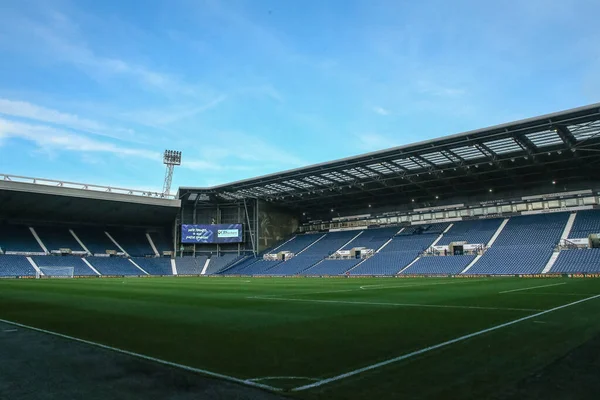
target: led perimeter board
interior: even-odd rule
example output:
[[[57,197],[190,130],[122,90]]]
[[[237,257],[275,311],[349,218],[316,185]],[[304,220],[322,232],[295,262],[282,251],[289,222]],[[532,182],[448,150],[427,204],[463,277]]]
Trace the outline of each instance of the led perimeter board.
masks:
[[[181,242],[189,244],[234,243],[238,243],[243,242],[243,231],[242,224],[225,224],[203,225],[189,225],[183,224],[181,227]]]

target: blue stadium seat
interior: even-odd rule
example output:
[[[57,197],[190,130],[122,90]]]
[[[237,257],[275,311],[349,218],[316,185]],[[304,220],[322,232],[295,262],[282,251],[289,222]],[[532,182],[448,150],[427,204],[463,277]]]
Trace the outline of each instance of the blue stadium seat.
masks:
[[[401,273],[405,275],[422,274],[426,275],[429,274],[433,275],[437,274],[442,275],[451,275],[458,274],[467,267],[470,262],[474,260],[476,256],[472,255],[459,255],[455,256],[428,256],[422,257],[412,265]]]
[[[132,257],[133,261],[150,275],[173,275],[171,263],[171,259],[164,257]]]
[[[155,254],[146,236],[146,232],[140,229],[136,230],[122,230],[113,228],[108,230],[109,233],[130,256],[134,257],[155,256]]]
[[[578,211],[572,228],[569,235],[569,238],[587,238],[591,234],[600,234],[600,210],[583,210],[585,211]]]
[[[68,230],[68,228],[47,226],[36,226],[34,229],[40,239],[49,251],[65,248],[75,251],[83,251],[83,249]]]
[[[465,241],[470,244],[487,244],[502,223],[503,219],[484,219],[482,220],[476,220],[455,222],[448,232],[444,234],[444,235],[437,245],[448,245],[453,242],[461,241]]]
[[[36,272],[25,256],[11,255],[0,255],[0,276],[10,276],[14,277],[21,276],[36,276]]]
[[[43,252],[43,250],[38,243],[28,227],[24,225],[0,224],[0,248],[5,251],[26,252]]]
[[[73,228],[73,230],[77,236],[92,254],[106,254],[106,250],[120,252],[118,248],[109,238],[105,233],[104,228],[92,227],[83,227]]]
[[[86,260],[97,270],[103,275],[115,275],[117,276],[126,275],[133,276],[144,275],[144,273],[134,266],[128,259],[119,257],[87,257]]]
[[[596,248],[590,249],[562,250],[559,255],[555,263],[549,273],[600,273],[600,249]]]
[[[304,272],[305,275],[317,275],[321,276],[326,275],[341,275],[357,264],[363,260],[359,259],[352,259],[330,260],[326,259],[317,264]]]
[[[471,274],[531,274],[540,273],[549,260],[555,247],[558,243],[569,216],[567,212],[512,217],[506,225],[494,244],[466,273]]]
[[[175,258],[175,261],[178,275],[200,275],[202,271],[204,265],[207,258],[205,255],[201,257],[181,257]]]
[[[80,257],[74,256],[33,256],[32,258],[38,267],[74,267],[73,276],[98,276]]]

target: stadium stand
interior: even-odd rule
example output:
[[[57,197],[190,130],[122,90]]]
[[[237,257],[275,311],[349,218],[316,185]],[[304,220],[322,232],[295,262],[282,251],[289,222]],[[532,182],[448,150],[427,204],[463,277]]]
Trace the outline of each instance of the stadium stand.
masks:
[[[75,239],[68,229],[64,227],[40,226],[34,227],[35,231],[42,242],[46,247],[48,251],[57,250],[63,248],[70,249],[73,251],[82,251],[84,250]]]
[[[381,246],[397,233],[401,228],[399,227],[393,227],[389,228],[377,228],[364,230],[358,237],[351,242],[346,245],[342,250],[350,250],[357,247],[364,247],[368,249],[378,250]]]
[[[25,256],[11,255],[0,255],[0,276],[36,276],[36,271],[26,258]]]
[[[578,212],[576,217],[572,228],[569,234],[569,238],[587,238],[591,234],[600,234],[600,210],[584,210]]]
[[[0,247],[3,251],[26,252],[43,252],[43,250],[35,239],[35,238],[27,226],[22,225],[2,224],[0,227]]]
[[[92,254],[106,254],[106,250],[120,252],[119,248],[106,236],[104,228],[92,227],[80,227],[73,229],[77,236]]]
[[[354,237],[360,232],[357,231],[345,231],[341,232],[332,232],[327,234],[321,238],[322,235],[309,235],[312,237],[318,236],[315,241],[301,253],[289,260],[279,264],[268,271],[268,275],[295,275],[307,269],[343,247]],[[283,249],[288,246],[282,246]]]
[[[103,275],[111,275],[115,276],[128,275],[144,275],[144,273],[134,266],[128,259],[119,257],[87,257],[87,261],[97,270]]]
[[[443,275],[458,274],[467,267],[470,262],[474,260],[476,256],[472,255],[458,255],[454,256],[428,256],[422,257],[409,267],[402,272],[403,275],[428,275]]]
[[[600,273],[600,249],[595,248],[591,249],[562,250],[558,256],[558,257],[550,272],[553,273]]]
[[[530,274],[541,273],[544,267],[550,258],[554,249],[558,242],[568,219],[570,213],[554,213],[552,214],[544,214],[512,217],[506,225],[494,244],[469,270],[468,274]]]
[[[132,260],[149,274],[152,275],[173,275],[172,271],[171,260],[170,258],[160,257],[133,257]]]
[[[175,259],[176,266],[178,275],[200,275],[206,260],[209,257],[203,256],[199,257],[180,257]]]
[[[232,254],[224,254],[217,257],[213,256],[210,261],[208,271],[207,269],[206,274],[214,274],[219,273],[223,270],[228,268],[236,263],[241,262],[247,257],[242,255]]]
[[[480,220],[464,221],[454,223],[450,229],[436,245],[448,245],[453,242],[461,241],[465,241],[470,244],[487,244],[501,224],[503,220],[501,219],[484,219]]]
[[[149,234],[158,252],[162,256],[164,251],[173,251],[173,243],[171,239],[169,239],[167,235],[162,232],[150,232]]]
[[[142,230],[122,230],[113,228],[113,229],[108,230],[109,233],[130,256],[135,257],[154,256],[155,254],[146,236],[146,233]]]
[[[418,255],[429,247],[450,224],[446,224],[419,225],[408,227],[394,237],[391,242],[379,252],[374,255],[370,258],[361,263],[355,268],[348,272],[352,275],[391,275],[396,274],[413,261]]]
[[[32,256],[33,261],[35,262],[38,267],[74,267],[73,274],[75,276],[98,276],[80,257],[72,256]]]
[[[305,274],[308,275],[329,276],[330,275],[340,275],[342,274],[363,260],[359,259],[351,259],[331,260],[325,259],[306,271]]]

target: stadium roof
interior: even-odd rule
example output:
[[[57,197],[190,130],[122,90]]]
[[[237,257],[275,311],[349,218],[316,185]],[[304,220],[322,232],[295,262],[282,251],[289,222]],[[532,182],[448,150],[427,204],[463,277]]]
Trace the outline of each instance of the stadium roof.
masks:
[[[600,166],[600,103],[578,108],[403,146],[388,149],[208,188],[181,187],[178,196],[184,200],[196,200],[198,194],[208,195],[211,202],[223,202],[240,200],[246,198],[258,198],[298,210],[325,210],[332,208],[339,210],[386,203],[409,203],[414,199],[421,201],[478,194],[491,190],[499,192],[505,189],[525,188],[554,182],[598,181],[597,171]]]
[[[112,224],[138,226],[167,226],[172,224],[179,209],[181,201],[158,197],[155,193],[131,191],[127,189],[113,188],[67,182],[20,177],[0,174],[0,210],[0,219],[76,223],[86,223],[110,225]]]
[[[554,181],[567,182],[597,180],[597,171],[600,166],[600,103],[455,135],[328,162],[208,188],[180,188],[179,197],[195,200],[195,194],[208,194],[213,202],[233,201],[248,198],[260,198],[280,205],[303,210],[326,210],[389,203],[392,198],[395,203],[410,203],[414,198],[419,201],[478,194],[492,190],[497,191],[550,183]]]

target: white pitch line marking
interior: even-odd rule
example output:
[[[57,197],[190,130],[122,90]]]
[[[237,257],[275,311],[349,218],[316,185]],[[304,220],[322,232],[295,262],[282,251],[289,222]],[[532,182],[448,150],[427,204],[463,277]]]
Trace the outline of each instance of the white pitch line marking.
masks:
[[[546,285],[537,286],[524,288],[510,290],[504,291],[499,292],[500,294],[507,293],[522,291],[524,291],[539,288],[550,287],[555,286],[564,285],[567,283],[565,282],[561,282],[563,283],[558,283]]]
[[[531,319],[584,302],[595,299],[600,297],[600,294],[583,299],[524,317],[505,323],[469,334],[428,347],[387,360],[348,372],[329,378],[318,381],[310,384],[297,387],[292,389],[292,391],[301,391],[324,385],[333,382],[337,381],[394,363],[425,353],[459,342],[490,332],[509,326]]]
[[[404,307],[442,308],[463,309],[494,310],[517,311],[523,311],[530,312],[534,311],[538,312],[543,310],[539,309],[517,308],[506,308],[496,307],[474,306],[446,305],[425,304],[405,303],[376,302],[356,301],[330,300],[310,299],[282,298],[270,297],[252,296],[251,299],[256,299],[280,301],[305,302],[325,303],[359,305],[393,306]]]
[[[102,344],[47,330],[26,325],[8,320],[0,319],[0,322],[11,325],[36,331],[93,346],[109,350],[119,353],[173,367],[229,381],[272,391],[280,391],[283,389],[268,385],[254,382],[253,382],[227,375],[172,362],[117,348]]]
[[[257,382],[267,380],[304,380],[317,381],[320,379],[316,378],[307,377],[289,376],[270,376],[268,377],[261,377],[257,378],[247,379],[248,382]]]
[[[11,333],[16,332],[19,330],[15,329],[6,329],[2,331],[5,333]]]

